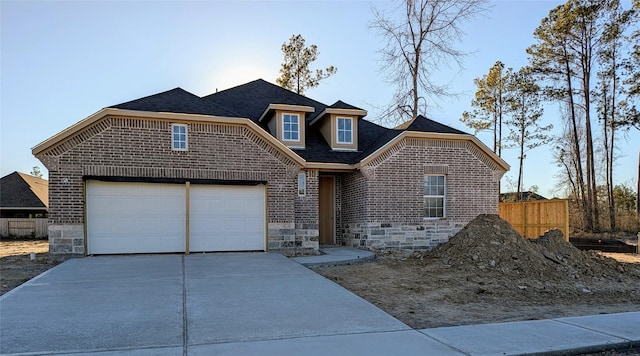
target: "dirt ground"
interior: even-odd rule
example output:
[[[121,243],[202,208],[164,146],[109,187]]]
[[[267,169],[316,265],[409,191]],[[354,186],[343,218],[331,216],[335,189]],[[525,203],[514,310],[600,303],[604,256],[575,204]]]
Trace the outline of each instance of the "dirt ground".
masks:
[[[413,253],[383,252],[372,263],[316,268],[317,272],[347,288],[412,327],[421,328],[540,319],[632,311],[640,311],[640,256],[629,254],[603,254],[590,251],[581,251],[564,241],[561,231],[555,230],[536,240],[524,239],[507,223],[495,215],[483,215],[476,219],[447,242],[428,252]],[[624,262],[616,261],[612,255]]]
[[[349,289],[414,328],[424,328],[459,325],[553,318],[640,310],[640,255],[630,254],[600,253],[580,251],[564,241],[559,231],[552,232],[537,240],[528,240],[521,237],[505,221],[494,215],[482,215],[448,241],[431,251],[418,253],[380,252],[375,261],[363,264],[316,268],[317,272]],[[0,245],[0,295],[64,261],[65,257],[49,257],[47,241],[29,241],[1,240]],[[31,261],[28,255],[32,252],[36,253],[36,261]]]
[[[63,262],[65,257],[57,257],[53,258],[48,255],[48,240],[19,240],[7,239],[0,241],[0,295],[4,294],[41,273]],[[31,262],[30,257],[31,252],[36,253],[36,259]]]

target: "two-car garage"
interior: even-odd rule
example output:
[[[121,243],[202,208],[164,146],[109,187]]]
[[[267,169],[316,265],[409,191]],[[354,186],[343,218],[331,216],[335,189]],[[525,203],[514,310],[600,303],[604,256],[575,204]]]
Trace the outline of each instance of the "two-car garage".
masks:
[[[161,253],[231,251],[266,251],[266,189],[264,184],[237,185],[176,183],[165,183],[106,181],[90,179],[86,181],[86,245],[88,254]]]

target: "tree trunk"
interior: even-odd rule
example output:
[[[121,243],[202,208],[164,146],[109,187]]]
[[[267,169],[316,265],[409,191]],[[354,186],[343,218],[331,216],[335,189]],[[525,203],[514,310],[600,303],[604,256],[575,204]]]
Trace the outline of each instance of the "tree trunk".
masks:
[[[599,231],[599,212],[597,196],[597,188],[595,170],[595,165],[592,130],[590,115],[590,87],[591,65],[591,48],[590,44],[585,44],[582,62],[582,68],[583,70],[582,77],[585,112],[585,132],[586,150],[587,180],[587,189],[588,201],[593,219],[593,231]]]
[[[503,86],[502,79],[502,71],[500,71],[499,74],[499,99],[497,111],[498,111],[498,145],[497,143],[498,149],[498,156],[501,157],[502,141],[502,110],[503,106],[502,87]]]
[[[521,126],[520,146],[519,167],[518,184],[517,191],[517,195],[520,201],[521,199],[522,201],[522,189],[523,171],[524,149],[524,134],[525,128],[524,130],[524,125]]]
[[[565,79],[567,83],[567,90],[572,128],[571,132],[572,136],[573,151],[574,162],[576,170],[576,185],[579,189],[578,193],[581,203],[584,222],[584,228],[589,231],[591,230],[593,226],[589,207],[586,203],[584,191],[584,179],[581,158],[581,153],[577,121],[575,110],[575,105],[573,96],[573,92],[571,76],[571,72],[568,55],[566,49],[564,51]]]
[[[610,230],[615,232],[617,228],[616,223],[616,217],[614,193],[613,174],[613,167],[615,138],[616,122],[616,114],[617,80],[617,73],[616,48],[614,45],[612,56],[612,66],[613,74],[612,81],[611,104],[611,115],[609,144],[608,147],[609,149],[607,163],[607,174],[609,203],[609,207]]]

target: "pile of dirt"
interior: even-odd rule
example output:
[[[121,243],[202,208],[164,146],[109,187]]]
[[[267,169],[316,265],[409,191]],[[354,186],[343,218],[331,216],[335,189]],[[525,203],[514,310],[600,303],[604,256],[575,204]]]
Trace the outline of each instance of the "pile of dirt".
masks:
[[[594,293],[598,292],[603,281],[611,282],[628,283],[640,277],[640,271],[636,268],[630,270],[615,260],[590,251],[581,251],[565,241],[562,232],[558,230],[550,230],[538,239],[526,239],[513,229],[510,224],[496,215],[480,215],[454,236],[446,243],[442,244],[431,251],[411,254],[410,258],[419,260],[428,259],[438,259],[445,267],[470,272],[469,278],[478,282],[477,293],[500,293],[500,289],[511,289],[518,288],[524,292],[531,290],[552,292],[562,292],[567,298],[572,294]]]
[[[380,253],[373,262],[359,265],[324,267],[315,270],[369,301],[415,329],[494,322],[544,319],[602,313],[637,311],[640,307],[640,263],[621,263],[594,252],[581,251],[564,240],[561,232],[554,230],[535,240],[524,239],[505,221],[494,215],[480,215],[447,242],[430,251],[409,253],[398,251]]]

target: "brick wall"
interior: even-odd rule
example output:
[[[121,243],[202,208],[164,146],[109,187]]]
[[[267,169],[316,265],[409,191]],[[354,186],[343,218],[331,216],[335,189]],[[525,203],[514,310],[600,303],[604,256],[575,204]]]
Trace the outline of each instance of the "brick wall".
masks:
[[[133,177],[242,180],[268,181],[268,222],[269,246],[275,248],[286,248],[306,239],[305,247],[313,247],[314,230],[317,247],[317,227],[317,172],[310,172],[306,198],[297,200],[297,177],[300,167],[245,126],[204,123],[188,123],[188,151],[175,151],[171,149],[171,121],[109,117],[99,122],[38,156],[49,170],[49,203],[50,231],[55,233],[50,238],[51,252],[84,253],[84,233],[79,232],[84,223],[84,187],[83,176],[89,175]],[[65,231],[74,236],[69,238],[61,237]],[[295,241],[284,245],[283,241]]]
[[[498,207],[498,184],[503,171],[467,141],[451,141],[427,139],[404,139],[367,165],[361,168],[361,172],[344,176],[342,180],[343,216],[342,230],[344,243],[350,246],[372,249],[399,248],[410,249],[429,249],[438,244],[446,241],[479,214],[488,213],[496,214]],[[424,219],[423,204],[423,178],[425,174],[444,174],[446,178],[446,219]]]

